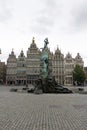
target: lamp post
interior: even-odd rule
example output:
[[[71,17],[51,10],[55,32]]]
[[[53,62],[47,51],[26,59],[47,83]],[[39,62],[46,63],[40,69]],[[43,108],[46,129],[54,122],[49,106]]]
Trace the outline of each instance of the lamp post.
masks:
[[[0,50],[0,55],[1,53],[1,48]],[[1,59],[0,61],[1,63]]]

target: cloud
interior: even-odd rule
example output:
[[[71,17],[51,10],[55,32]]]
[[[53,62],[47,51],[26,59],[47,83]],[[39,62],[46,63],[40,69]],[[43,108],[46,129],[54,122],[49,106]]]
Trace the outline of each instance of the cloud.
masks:
[[[0,22],[4,22],[11,18],[12,16],[12,9],[10,5],[10,0],[0,0]]]
[[[45,34],[46,34],[50,32],[52,27],[54,26],[56,18],[56,15],[58,18],[59,12],[59,6],[56,0],[44,0],[43,3],[42,9],[40,10],[36,16],[37,17],[34,17],[33,21],[33,25],[31,29],[33,30],[31,31],[37,31],[35,32],[42,34],[40,33]]]
[[[81,1],[80,0],[79,5],[77,4],[74,6],[76,7],[73,7],[71,14],[72,14],[73,20],[73,26],[74,24],[76,28],[80,29],[84,28],[82,29],[86,28],[87,24],[87,1],[85,0]]]

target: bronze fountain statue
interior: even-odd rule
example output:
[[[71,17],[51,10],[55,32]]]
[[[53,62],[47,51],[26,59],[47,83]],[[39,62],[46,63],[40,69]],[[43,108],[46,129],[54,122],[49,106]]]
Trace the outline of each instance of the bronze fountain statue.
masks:
[[[51,75],[53,74],[50,74],[49,62],[49,58],[48,53],[46,49],[47,49],[47,45],[49,44],[48,39],[47,37],[44,41],[44,48],[42,48],[41,64],[41,70],[40,77],[37,81],[35,87],[34,93],[38,94],[41,93],[72,93],[72,91],[66,88],[65,88],[57,83],[55,80],[55,78]]]

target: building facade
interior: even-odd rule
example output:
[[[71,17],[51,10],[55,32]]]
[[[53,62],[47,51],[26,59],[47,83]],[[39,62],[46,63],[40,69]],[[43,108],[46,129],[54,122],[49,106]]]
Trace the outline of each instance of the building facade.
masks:
[[[27,51],[26,64],[26,75],[27,83],[30,84],[35,84],[36,80],[39,78],[40,72],[40,63],[41,51],[38,49],[34,39],[34,37],[30,46],[30,49],[29,47]]]
[[[64,84],[64,56],[59,49],[58,47],[54,54],[52,60],[52,74],[55,78],[55,80],[56,80],[58,84]]]
[[[0,84],[5,84],[6,80],[6,67],[5,62],[1,62],[0,60]]]
[[[37,79],[38,79],[40,75],[41,65],[41,58],[42,52],[37,46],[35,42],[35,40],[33,37],[31,45],[30,46],[27,51],[27,55],[25,57],[23,50],[21,50],[20,54],[17,59],[15,55],[13,49],[7,60],[7,65],[6,78],[6,82],[8,85],[11,84],[23,85],[30,84],[35,84]],[[47,50],[49,57],[49,66],[50,72],[57,82],[58,84],[67,85],[73,85],[73,77],[72,73],[74,68],[76,64],[80,64],[78,65],[84,66],[84,63],[79,53],[77,53],[77,55],[74,59],[69,52],[64,58],[64,56],[61,52],[61,51],[57,46],[57,48],[54,53],[54,54],[51,52],[49,48],[47,48]]]
[[[69,53],[68,53],[65,58],[64,61],[64,85],[73,85],[73,72],[74,68],[77,64],[83,67],[84,70],[84,63],[79,53],[78,52],[75,58],[72,58],[72,55]]]
[[[7,60],[7,64],[6,73],[6,84],[11,84],[9,85],[13,84],[16,84],[16,80],[17,68],[17,59],[15,55],[13,49],[10,55],[9,53],[9,56]]]
[[[25,84],[26,84],[26,58],[25,58],[23,50],[21,50],[20,54],[17,59],[17,64],[16,71],[17,69],[16,74],[16,84],[20,85]]]
[[[74,63],[74,59],[73,59],[71,54],[69,53],[68,53],[65,58],[64,63],[64,84],[67,85],[72,85],[73,83],[73,75]]]

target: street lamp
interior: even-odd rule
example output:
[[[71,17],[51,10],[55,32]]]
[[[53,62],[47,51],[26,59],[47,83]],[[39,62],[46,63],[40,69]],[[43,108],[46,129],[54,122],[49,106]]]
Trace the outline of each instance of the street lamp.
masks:
[[[0,50],[0,55],[1,53],[1,48]],[[0,61],[1,63],[1,59]]]
[[[0,50],[0,55],[1,53],[1,48]]]

